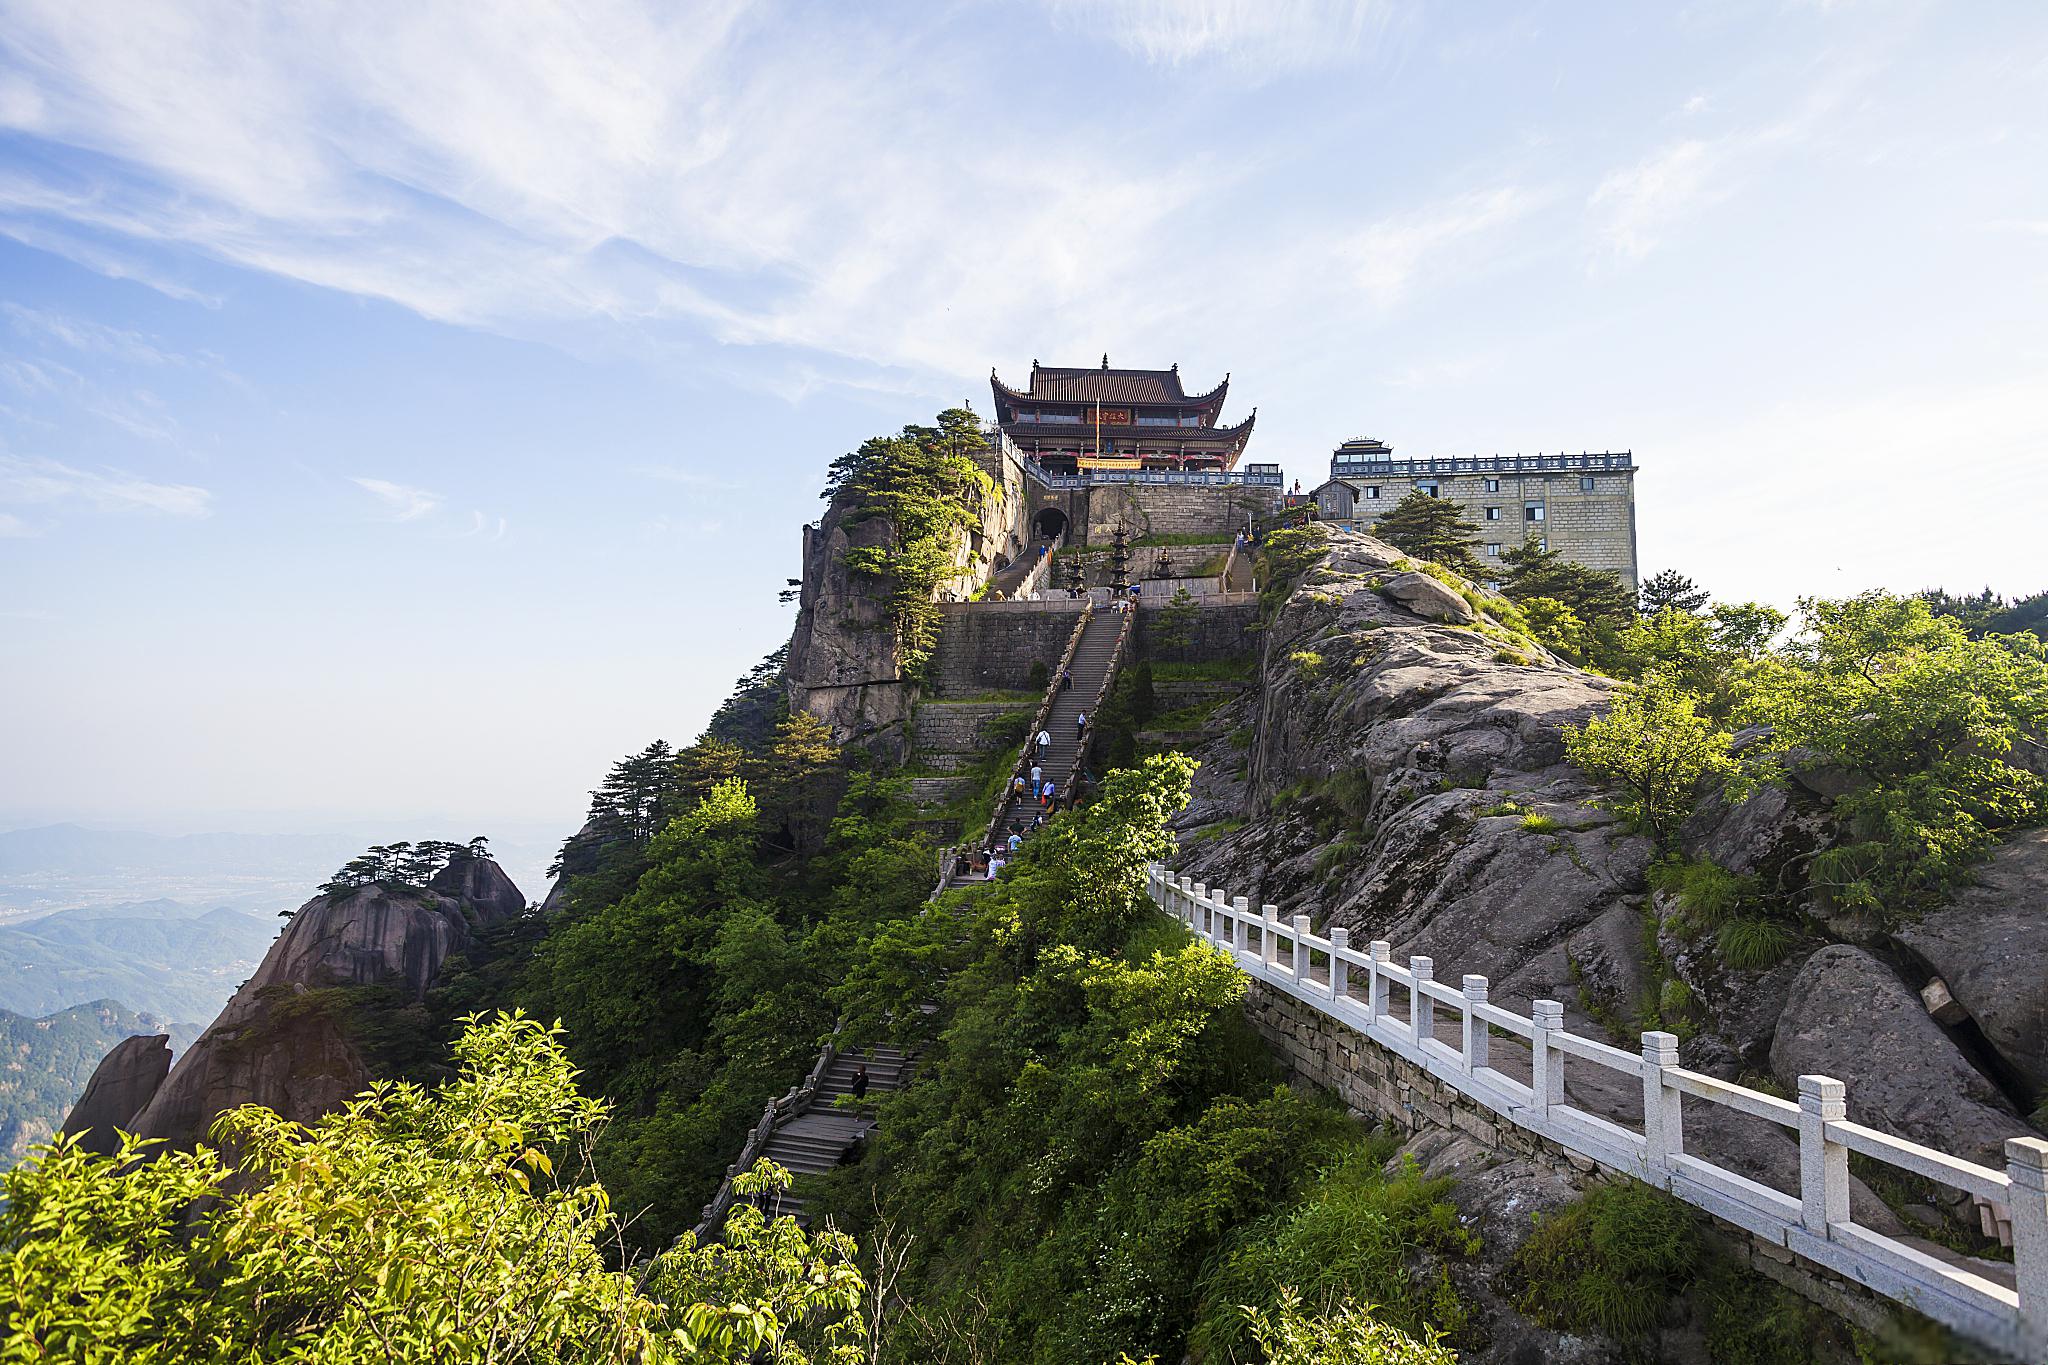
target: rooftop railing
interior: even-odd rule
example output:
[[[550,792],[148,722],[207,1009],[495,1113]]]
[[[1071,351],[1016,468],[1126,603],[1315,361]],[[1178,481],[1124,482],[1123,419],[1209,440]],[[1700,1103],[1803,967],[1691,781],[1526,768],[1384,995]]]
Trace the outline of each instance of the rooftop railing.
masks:
[[[1344,927],[1317,936],[1306,914],[1282,921],[1275,905],[1259,907],[1153,864],[1147,888],[1160,907],[1230,956],[1239,969],[1407,1060],[1508,1121],[1615,1171],[1628,1173],[1818,1266],[1902,1303],[2002,1353],[2035,1362],[2048,1360],[2048,1140],[2009,1138],[2004,1170],[1982,1166],[1847,1120],[1845,1084],[1823,1075],[1799,1076],[1797,1103],[1681,1067],[1675,1034],[1645,1031],[1639,1055],[1565,1030],[1562,1003],[1536,999],[1528,1016],[1491,1004],[1487,977],[1466,974],[1456,986],[1436,979],[1432,959],[1418,956],[1396,965],[1384,940],[1354,951]],[[1850,1153],[1964,1193],[2009,1220],[2014,1258],[2012,1287],[1978,1272],[1983,1262],[1950,1261],[1856,1223],[1850,1207]],[[1791,1130],[1800,1144],[1797,1189],[1782,1192],[1684,1150],[1683,1113],[1687,1100],[1721,1106]],[[1596,1066],[1641,1083],[1642,1131],[1574,1106],[1563,1087],[1566,1062]],[[1528,1083],[1502,1071],[1492,1045],[1495,1031],[1528,1044]],[[1439,1037],[1439,1013],[1457,1016],[1456,1043]],[[1406,996],[1406,1012],[1394,1009],[1394,991]]]
[[[1347,478],[1376,475],[1403,476],[1416,474],[1501,473],[1599,469],[1634,470],[1632,452],[1583,452],[1578,454],[1446,457],[1343,461],[1332,458],[1331,478]]]

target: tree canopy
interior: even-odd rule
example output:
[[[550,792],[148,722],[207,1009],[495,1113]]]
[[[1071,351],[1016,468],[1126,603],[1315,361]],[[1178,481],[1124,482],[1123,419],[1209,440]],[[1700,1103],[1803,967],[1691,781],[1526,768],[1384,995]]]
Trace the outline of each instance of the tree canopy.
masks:
[[[1484,578],[1488,572],[1472,550],[1481,535],[1481,527],[1465,519],[1460,504],[1415,489],[1376,521],[1371,534],[1407,553],[1439,564],[1472,579]]]
[[[621,1244],[610,1201],[581,1160],[606,1108],[580,1093],[557,1029],[506,1014],[471,1021],[455,1048],[457,1074],[434,1090],[385,1082],[309,1126],[252,1105],[223,1114],[213,1131],[226,1150],[159,1151],[130,1137],[115,1155],[95,1155],[64,1139],[0,1176],[0,1272],[9,1281],[9,1310],[0,1323],[0,1359],[175,1365],[199,1361],[480,1365],[489,1362],[747,1365],[762,1345],[779,1346],[778,1362],[856,1361],[865,1288],[844,1239],[809,1239],[792,1221],[742,1217],[715,1255],[687,1243],[657,1265],[645,1283],[606,1264]]]

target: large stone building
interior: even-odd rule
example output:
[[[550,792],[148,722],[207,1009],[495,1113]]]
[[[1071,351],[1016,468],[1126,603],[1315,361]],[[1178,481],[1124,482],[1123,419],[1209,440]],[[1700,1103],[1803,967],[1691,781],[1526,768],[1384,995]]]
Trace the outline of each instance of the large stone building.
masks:
[[[1313,492],[1319,518],[1369,533],[1382,515],[1413,490],[1457,501],[1481,531],[1477,552],[1483,564],[1500,565],[1503,552],[1531,539],[1587,567],[1617,572],[1631,589],[1638,582],[1632,455],[1628,452],[1398,459],[1388,445],[1374,438],[1357,438],[1343,443],[1331,456],[1331,478]]]

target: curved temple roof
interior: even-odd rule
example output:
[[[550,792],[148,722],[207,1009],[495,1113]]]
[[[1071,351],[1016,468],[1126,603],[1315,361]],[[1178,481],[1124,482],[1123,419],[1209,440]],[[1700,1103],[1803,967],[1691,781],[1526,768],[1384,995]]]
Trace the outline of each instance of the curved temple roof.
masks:
[[[1228,393],[1228,375],[1214,388],[1202,394],[1186,393],[1176,367],[1160,370],[1095,367],[1043,367],[1034,362],[1029,388],[1020,390],[1004,384],[992,369],[991,383],[998,401],[1100,402],[1126,404],[1167,404],[1180,407],[1219,406]]]

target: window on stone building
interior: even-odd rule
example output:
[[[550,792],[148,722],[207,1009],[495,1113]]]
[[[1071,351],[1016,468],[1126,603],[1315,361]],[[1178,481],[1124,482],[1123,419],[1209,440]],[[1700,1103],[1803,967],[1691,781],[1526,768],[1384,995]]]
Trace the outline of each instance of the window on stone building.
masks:
[[[1433,498],[1440,497],[1440,486],[1434,483],[1418,483],[1415,489]]]
[[[1489,521],[1497,521],[1501,519],[1501,508],[1497,506],[1489,506],[1485,508],[1485,519]]]
[[[1525,510],[1525,519],[1530,522],[1541,522],[1545,520],[1545,508],[1541,503],[1526,505]]]
[[[1496,477],[1490,477],[1485,479],[1484,484],[1484,491],[1489,492],[1498,492],[1500,489],[1500,480]]]
[[[1369,499],[1379,499],[1381,495],[1381,491],[1379,486],[1367,486],[1365,490],[1364,496]]]
[[[1593,476],[1581,476],[1579,483],[1581,492],[1590,492],[1595,490],[1595,480]]]
[[[1485,547],[1485,551],[1488,556],[1497,557],[1501,554],[1502,546],[1500,543],[1488,543]]]

